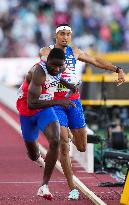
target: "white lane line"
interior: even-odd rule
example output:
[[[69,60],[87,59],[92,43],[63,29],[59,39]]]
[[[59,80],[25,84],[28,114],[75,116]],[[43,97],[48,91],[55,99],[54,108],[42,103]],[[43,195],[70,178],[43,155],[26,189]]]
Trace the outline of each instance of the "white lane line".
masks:
[[[0,184],[37,184],[41,183],[41,181],[29,182],[24,182],[20,181],[22,182],[18,181],[9,181],[11,182],[7,181],[9,182],[3,181],[1,181]]]
[[[87,197],[93,202],[97,205],[108,205],[103,201],[89,189],[74,175],[73,178],[74,182],[79,189],[83,192],[86,197]],[[7,114],[4,110],[0,109],[0,114],[1,118],[2,118],[10,125],[20,134],[21,134],[21,130],[19,124],[11,117]],[[61,167],[61,165],[59,161],[57,161],[56,166],[57,169],[62,173],[63,173],[63,171]],[[39,144],[40,148],[40,149],[45,156],[47,152],[47,150],[46,149]]]
[[[13,118],[8,115],[10,114],[8,114],[3,110],[0,108],[0,117],[2,118],[11,126],[19,133],[21,134],[21,130],[19,125]]]
[[[5,181],[0,181],[0,184],[38,184],[42,182],[40,181],[29,181],[31,182],[27,181],[7,181],[9,182]],[[66,182],[66,180],[51,180],[50,183],[62,183]]]

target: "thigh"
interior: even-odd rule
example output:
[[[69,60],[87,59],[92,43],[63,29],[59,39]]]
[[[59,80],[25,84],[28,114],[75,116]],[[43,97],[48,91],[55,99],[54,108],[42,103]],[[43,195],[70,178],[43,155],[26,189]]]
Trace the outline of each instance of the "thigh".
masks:
[[[37,125],[39,129],[43,132],[45,132],[46,127],[53,122],[58,122],[54,124],[60,123],[59,122],[59,121],[54,109],[52,108],[54,107],[49,107],[51,108],[46,108],[42,110],[42,111],[37,114]],[[52,129],[51,127],[50,125],[50,129]],[[55,126],[57,126],[56,124]]]
[[[71,129],[71,131],[73,135],[73,141],[78,150],[84,152],[86,150],[87,138],[87,134],[86,127],[78,129]]]
[[[26,141],[33,141],[38,139],[38,131],[39,131],[37,126],[37,122],[35,116],[31,117],[32,116],[27,117],[29,116],[20,116],[20,120],[22,133],[23,139]]]
[[[78,100],[73,100],[73,101],[76,105],[76,107],[69,106],[67,113],[68,121],[68,125],[70,129],[77,129],[84,128],[86,126],[85,119],[83,112],[83,109],[81,104],[80,99],[76,99]]]
[[[44,131],[45,136],[46,136],[49,143],[52,142],[56,141],[54,142],[59,142],[60,138],[60,124],[58,122],[54,121],[54,122],[49,123],[46,127]]]

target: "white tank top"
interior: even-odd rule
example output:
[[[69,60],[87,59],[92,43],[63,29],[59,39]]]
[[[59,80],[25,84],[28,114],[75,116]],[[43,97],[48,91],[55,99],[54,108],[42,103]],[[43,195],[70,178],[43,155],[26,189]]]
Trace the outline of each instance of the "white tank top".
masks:
[[[40,98],[38,99],[45,100],[45,99],[48,100],[53,99],[54,95],[54,92],[57,92],[58,84],[60,81],[61,75],[59,74],[55,76],[50,75],[47,70],[46,65],[46,63],[42,61],[38,64],[42,67],[42,68],[44,71],[46,75],[46,79],[44,83],[45,84],[46,92],[48,93],[44,94],[41,94]]]

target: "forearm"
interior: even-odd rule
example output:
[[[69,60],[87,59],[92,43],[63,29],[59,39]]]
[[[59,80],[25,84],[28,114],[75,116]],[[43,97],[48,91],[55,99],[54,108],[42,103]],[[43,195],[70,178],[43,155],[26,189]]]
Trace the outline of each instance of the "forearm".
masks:
[[[78,58],[78,60],[82,61],[83,62],[91,64],[99,68],[114,72],[118,73],[118,77],[117,84],[118,86],[122,84],[124,81],[125,83],[125,74],[122,68],[114,65],[112,63],[108,62],[97,56],[92,57],[85,53],[81,53]]]
[[[60,83],[64,86],[69,89],[73,89],[74,85],[74,84],[69,83],[65,80],[62,78],[60,79]]]
[[[41,100],[35,99],[33,100],[28,100],[27,104],[29,109],[39,109],[51,107],[57,105],[61,104],[59,102],[59,100]]]
[[[94,64],[95,66],[100,68],[103,69],[108,70],[114,72],[116,72],[117,68],[116,66],[109,62],[105,61],[102,59],[98,57],[94,57],[95,60]]]

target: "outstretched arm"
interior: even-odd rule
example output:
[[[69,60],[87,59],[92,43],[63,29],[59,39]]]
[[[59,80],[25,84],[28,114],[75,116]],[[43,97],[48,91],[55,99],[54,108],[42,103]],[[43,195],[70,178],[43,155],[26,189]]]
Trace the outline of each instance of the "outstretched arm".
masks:
[[[116,66],[109,62],[108,62],[97,56],[96,56],[93,57],[89,55],[85,52],[81,51],[81,50],[76,48],[75,51],[77,54],[78,52],[78,60],[82,61],[83,62],[92,64],[97,67],[103,69],[118,73],[118,76],[117,85],[121,85],[124,81],[125,83],[125,73],[124,73],[122,68]]]

